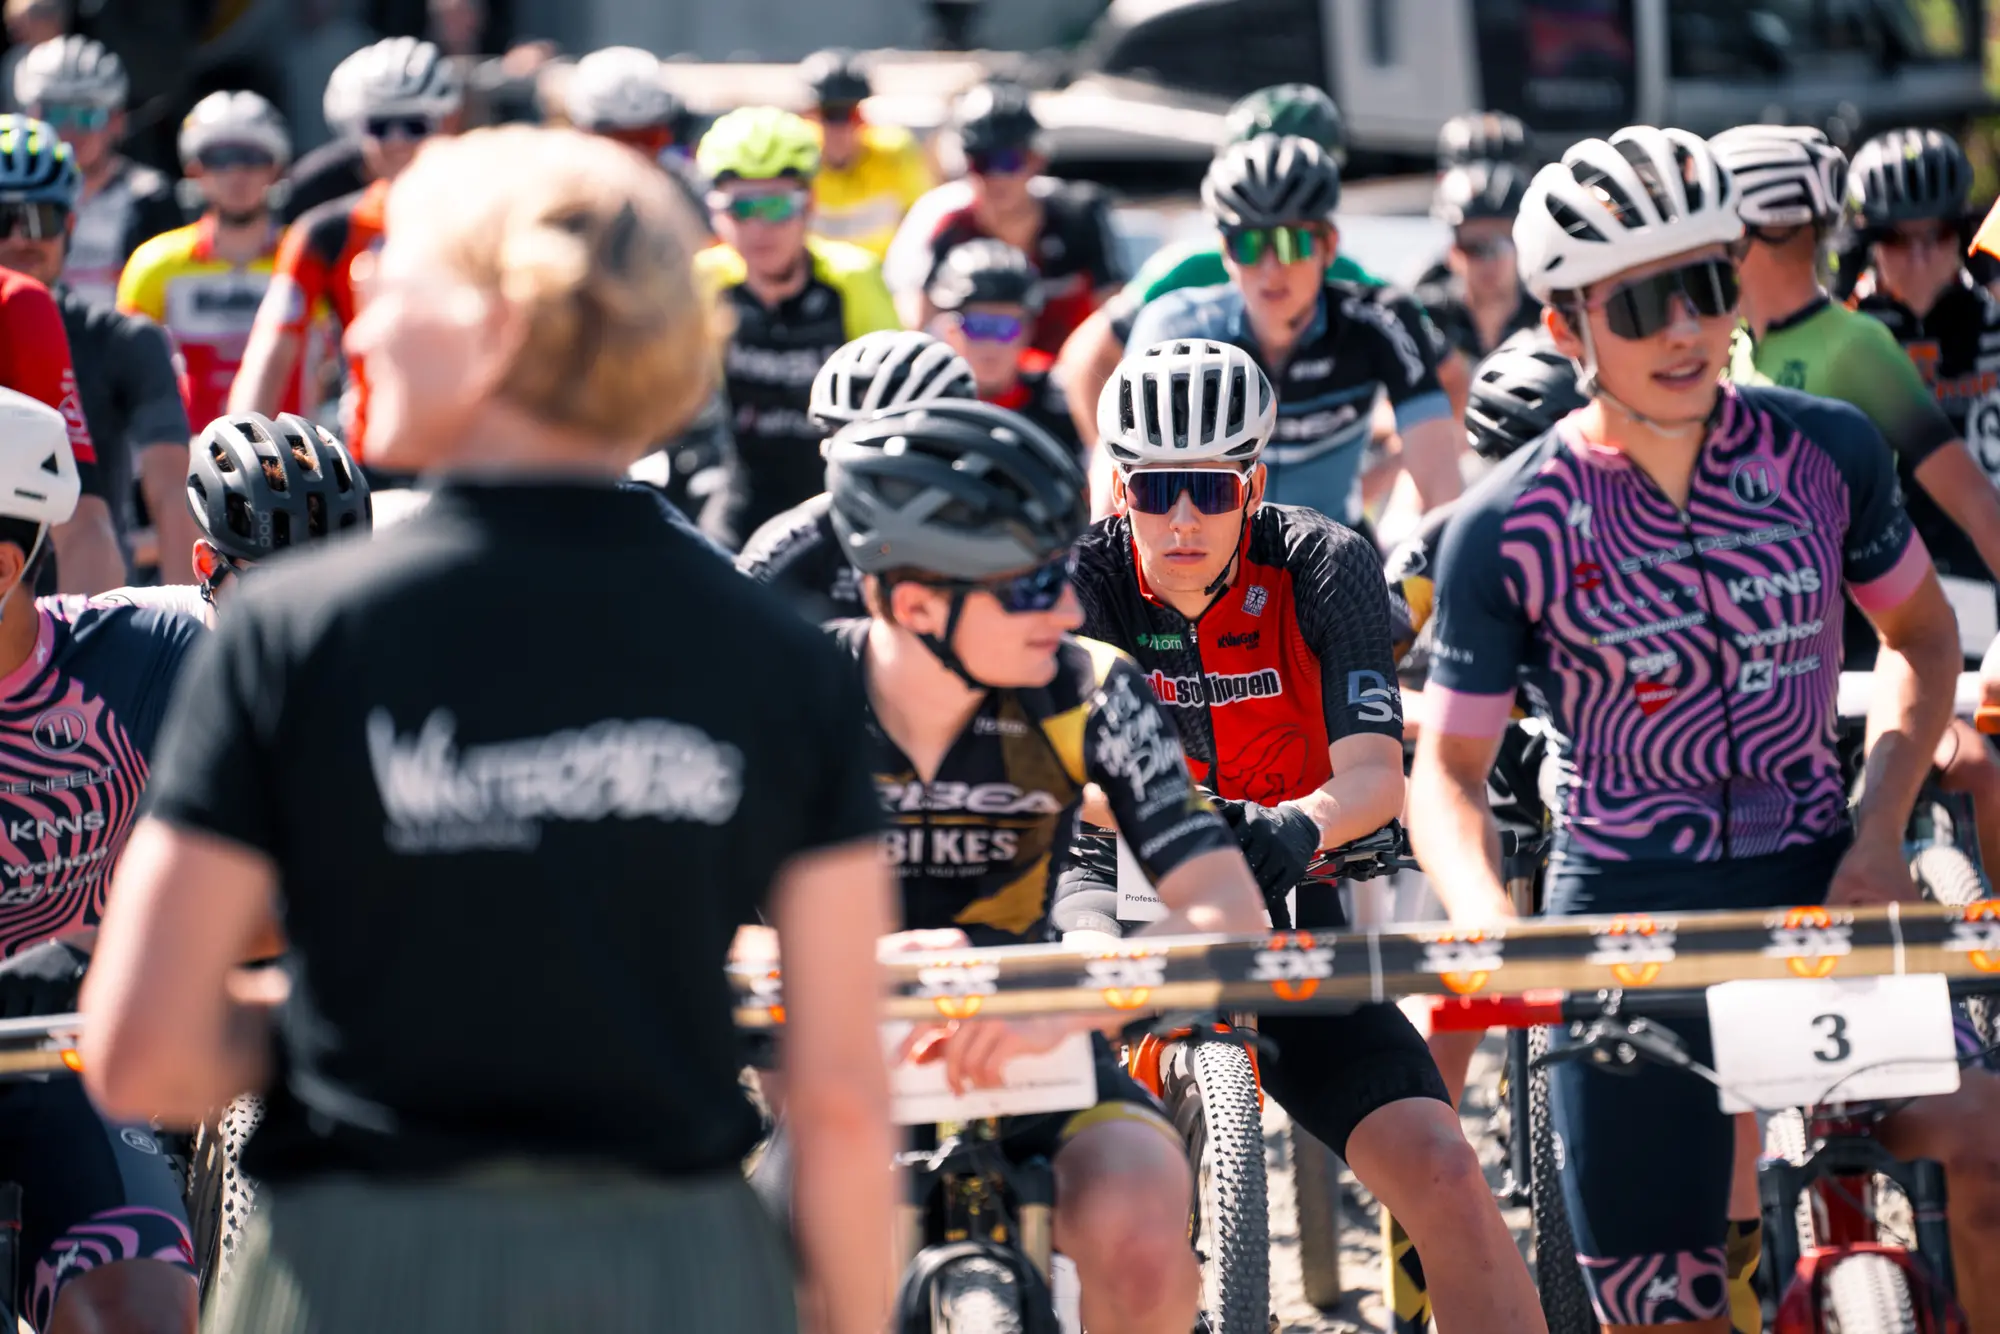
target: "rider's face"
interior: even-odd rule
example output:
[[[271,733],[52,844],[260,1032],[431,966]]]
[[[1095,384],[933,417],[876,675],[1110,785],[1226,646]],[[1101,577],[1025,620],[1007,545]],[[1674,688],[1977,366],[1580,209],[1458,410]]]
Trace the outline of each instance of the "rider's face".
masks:
[[[1957,280],[1963,251],[1957,225],[1945,219],[1899,224],[1872,246],[1873,262],[1887,292],[1904,305],[1920,313],[1927,313],[1951,282]]]
[[[1312,236],[1311,253],[1286,260],[1277,245],[1265,244],[1254,262],[1244,263],[1233,250],[1233,244],[1225,239],[1223,259],[1230,278],[1242,294],[1249,317],[1260,325],[1286,327],[1304,322],[1319,299],[1327,271],[1336,252],[1337,234],[1330,226],[1284,229]]]
[[[270,191],[283,172],[275,163],[269,166],[230,166],[212,170],[203,168],[200,163],[191,163],[188,170],[189,177],[197,182],[207,204],[225,218],[245,218],[264,212]]]
[[[1728,263],[1727,248],[1717,245],[1681,253],[1635,269],[1587,289],[1582,317],[1588,323],[1589,345],[1587,352],[1573,323],[1575,315],[1550,321],[1560,351],[1581,361],[1594,355],[1600,385],[1634,413],[1663,422],[1697,421],[1713,407],[1737,322],[1733,307],[1710,316],[1698,313],[1688,295],[1677,293],[1668,299],[1665,324],[1645,337],[1626,337],[1615,331],[1606,302],[1624,300],[1620,290],[1652,277],[1712,261]]]
[[[1113,509],[1129,516],[1139,562],[1149,587],[1165,594],[1201,594],[1221,576],[1237,549],[1247,517],[1260,503],[1266,475],[1261,463],[1250,472],[1247,508],[1241,505],[1219,514],[1207,514],[1195,505],[1190,489],[1182,488],[1165,514],[1142,513],[1135,507],[1130,480],[1123,472],[1114,476]],[[1207,463],[1190,465],[1185,471],[1207,470],[1236,471],[1231,464]]]
[[[781,178],[773,180],[730,180],[718,186],[710,195],[711,216],[718,238],[737,251],[752,276],[777,280],[794,273],[805,251],[805,241],[811,215],[809,186],[797,179]]]
[[[993,687],[1032,689],[1046,686],[1055,678],[1057,651],[1063,637],[1081,627],[1084,618],[1074,588],[1065,586],[1057,603],[1046,611],[1008,612],[991,592],[968,592],[950,644],[972,678]],[[897,622],[911,631],[943,637],[949,620],[951,593],[945,590],[906,582],[897,584],[890,593]]]
[[[1520,289],[1512,237],[1512,220],[1503,218],[1480,218],[1465,222],[1455,230],[1453,245],[1447,253],[1448,266],[1463,279],[1469,297],[1476,302],[1496,302],[1515,297]]]

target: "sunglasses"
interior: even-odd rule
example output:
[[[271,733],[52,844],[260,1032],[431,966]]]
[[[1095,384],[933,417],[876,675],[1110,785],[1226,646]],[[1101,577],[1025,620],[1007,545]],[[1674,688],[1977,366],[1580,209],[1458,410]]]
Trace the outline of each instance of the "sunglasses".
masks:
[[[1506,237],[1490,237],[1483,239],[1459,240],[1454,243],[1456,249],[1470,260],[1481,261],[1497,259],[1513,255],[1515,247],[1511,239]]]
[[[988,581],[925,581],[929,586],[960,591],[989,593],[1008,614],[1045,613],[1055,608],[1071,585],[1074,572],[1074,553],[1066,552],[1047,563],[1020,575]]]
[[[419,140],[435,135],[440,125],[436,118],[419,114],[370,116],[364,123],[364,132],[367,137],[378,140],[404,139]]]
[[[1317,244],[1316,232],[1312,227],[1301,225],[1287,225],[1277,227],[1234,230],[1224,233],[1224,246],[1230,258],[1240,265],[1248,267],[1258,264],[1267,253],[1276,255],[1280,263],[1288,264],[1313,257]]]
[[[1804,224],[1785,227],[1771,227],[1759,225],[1745,225],[1744,243],[1755,242],[1774,247],[1785,245],[1798,235],[1803,228]]]
[[[58,129],[70,128],[86,131],[96,131],[108,127],[113,113],[110,108],[95,105],[58,103],[41,105],[38,118]]]
[[[254,170],[276,168],[277,160],[269,151],[255,145],[239,144],[220,144],[204,149],[196,159],[205,171],[220,171],[234,169]]]
[[[709,204],[713,211],[726,214],[736,221],[758,221],[770,223],[788,223],[804,215],[810,200],[809,192],[800,190],[772,193],[740,194],[718,191],[709,194]]]
[[[1906,232],[1898,228],[1884,228],[1873,239],[1875,245],[1888,249],[1903,250],[1922,245],[1937,247],[1956,246],[1959,232],[1958,225],[1950,220],[1937,220],[1930,223],[1928,230]]]
[[[822,122],[828,124],[853,124],[861,118],[860,104],[842,102],[821,104],[817,109],[817,115]]]
[[[1030,155],[1027,149],[1020,148],[1007,148],[967,154],[968,171],[981,175],[1007,175],[1020,173],[1027,169]]]
[[[1155,516],[1165,515],[1173,509],[1181,494],[1186,493],[1197,512],[1207,515],[1222,515],[1242,508],[1248,486],[1248,476],[1233,469],[1193,469],[1189,470],[1141,470],[1126,474],[1124,478],[1129,507],[1137,512]]]
[[[987,343],[1013,343],[1021,338],[1025,329],[1025,321],[1020,317],[992,312],[960,312],[957,317],[958,327],[969,341]]]
[[[1738,283],[1734,266],[1725,260],[1711,258],[1630,282],[1588,305],[1604,309],[1611,333],[1630,342],[1649,338],[1668,326],[1674,319],[1674,299],[1683,297],[1699,317],[1710,318],[1732,314],[1738,302]]]
[[[11,238],[17,235],[36,241],[58,239],[65,234],[71,210],[64,204],[44,201],[28,202],[0,202],[0,238]]]

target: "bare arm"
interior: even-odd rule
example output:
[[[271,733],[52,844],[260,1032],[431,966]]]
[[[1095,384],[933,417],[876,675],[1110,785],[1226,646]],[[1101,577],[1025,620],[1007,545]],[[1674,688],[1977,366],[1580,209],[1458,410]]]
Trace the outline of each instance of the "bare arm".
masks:
[[[1430,732],[1420,740],[1410,780],[1409,830],[1414,851],[1452,921],[1475,925],[1516,916],[1503,880],[1498,832],[1486,794],[1486,780],[1499,750],[1500,737],[1465,736]]]
[[[96,594],[127,583],[124,558],[109,507],[101,496],[85,495],[79,498],[74,515],[68,522],[54,527],[49,540],[56,557],[58,586],[61,593]]]
[[[1439,362],[1437,372],[1440,385],[1450,400],[1453,418],[1462,424],[1468,402],[1472,368],[1469,360],[1462,351],[1453,348],[1447,357]]]
[[[267,415],[274,414],[282,403],[285,389],[302,353],[304,337],[269,322],[260,317],[253,326],[240,367],[232,384],[227,403],[229,413],[255,412]]]
[[[103,1112],[119,1120],[153,1119],[189,1127],[239,1093],[261,1087],[267,1074],[268,1040],[262,1008],[238,1004],[229,993],[229,974],[273,917],[276,870],[263,854],[213,835],[147,818],[134,832],[120,860],[83,991],[85,1085]]]
[[[1955,619],[1934,574],[1928,573],[1912,594],[1894,607],[1869,613],[1882,641],[1874,672],[1874,690],[1867,719],[1866,750],[1861,796],[1854,813],[1856,840],[1899,849],[1913,803],[1953,712],[1956,678],[1962,658]]]
[[[1253,933],[1269,927],[1262,897],[1240,851],[1226,848],[1193,856],[1158,881],[1154,888],[1169,914],[1134,934],[1167,936],[1197,933]]]
[[[186,492],[189,449],[186,443],[161,442],[143,447],[139,454],[140,482],[156,533],[160,582],[164,584],[188,584],[194,581],[192,547],[198,533],[189,508]]]
[[[1988,569],[1996,578],[2000,578],[2000,494],[1961,439],[1938,449],[1914,469],[1914,478],[1971,540]]]
[[[1357,733],[1334,742],[1328,747],[1333,774],[1321,788],[1291,803],[1305,812],[1321,827],[1321,847],[1336,847],[1373,832],[1397,817],[1403,809],[1405,788],[1401,743],[1392,737],[1373,733]]]
[[[1402,432],[1402,460],[1417,489],[1422,511],[1426,512],[1459,496],[1463,488],[1458,462],[1464,446],[1464,434],[1456,418],[1446,417],[1421,422]]]
[[[876,965],[877,941],[892,929],[890,879],[876,843],[869,841],[797,858],[785,867],[773,888],[772,910],[783,954],[787,1009],[782,1062],[795,1165],[794,1226],[807,1271],[824,1306],[824,1334],[879,1334],[886,1319],[898,1268],[891,1253],[894,1141],[889,1121],[888,1085],[879,1030],[883,978]]]

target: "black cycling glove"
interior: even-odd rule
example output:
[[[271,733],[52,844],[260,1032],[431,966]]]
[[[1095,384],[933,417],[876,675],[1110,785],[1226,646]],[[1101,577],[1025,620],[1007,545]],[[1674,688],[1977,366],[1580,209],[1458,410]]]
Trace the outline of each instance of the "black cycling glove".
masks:
[[[1318,850],[1322,836],[1318,826],[1305,812],[1291,805],[1265,806],[1246,801],[1223,800],[1218,803],[1220,813],[1236,834],[1237,840],[1267,902],[1280,902],[1302,878]]]
[[[10,1019],[70,1013],[76,1009],[81,985],[89,960],[89,954],[65,942],[52,940],[25,950],[0,965],[0,1018]]]

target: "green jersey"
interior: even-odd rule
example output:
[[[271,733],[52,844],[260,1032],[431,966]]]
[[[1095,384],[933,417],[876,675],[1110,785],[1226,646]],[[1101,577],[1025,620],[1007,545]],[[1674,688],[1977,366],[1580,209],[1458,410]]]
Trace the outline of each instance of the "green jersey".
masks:
[[[1140,309],[1155,298],[1180,289],[1221,285],[1229,282],[1218,240],[1170,243],[1156,250],[1124,288],[1107,302],[1105,307],[1121,343],[1129,341],[1130,328]],[[1348,281],[1372,288],[1387,285],[1345,256],[1337,255],[1327,274],[1327,282]]]

